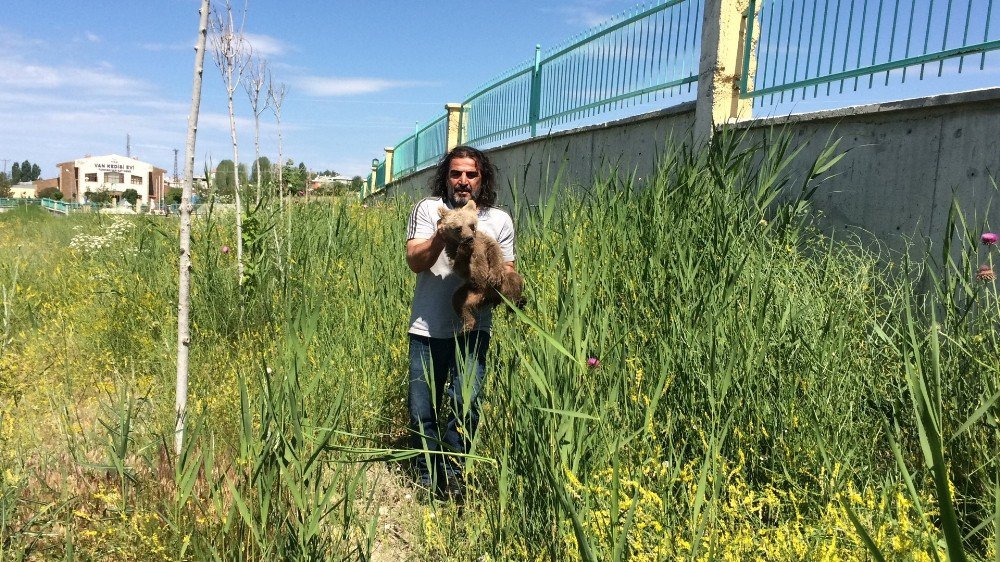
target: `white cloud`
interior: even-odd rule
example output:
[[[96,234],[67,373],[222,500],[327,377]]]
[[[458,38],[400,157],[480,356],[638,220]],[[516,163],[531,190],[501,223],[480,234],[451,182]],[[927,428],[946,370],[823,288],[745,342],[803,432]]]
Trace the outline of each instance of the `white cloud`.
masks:
[[[32,37],[27,37],[11,29],[0,26],[0,55],[5,51],[12,51],[18,49],[38,49],[48,46],[44,40]]]
[[[291,49],[283,42],[277,39],[267,35],[259,34],[245,33],[244,35],[247,41],[252,45],[254,53],[266,58],[269,57],[277,57],[283,55]]]
[[[182,43],[174,43],[170,44],[164,43],[142,43],[137,46],[144,50],[155,52],[172,51],[194,50],[194,44]]]
[[[41,58],[47,55],[46,45],[16,36],[12,39],[0,31],[0,120],[7,124],[10,138],[0,138],[0,153],[28,151],[33,161],[52,163],[81,156],[85,153],[97,154],[113,152],[124,153],[125,136],[131,134],[133,140],[153,141],[161,145],[183,145],[188,104],[169,100],[159,95],[156,85],[147,80],[129,76],[107,61],[97,61],[81,66],[54,59],[50,62]],[[146,156],[157,165],[162,164],[157,150],[148,149]],[[81,40],[95,41],[96,35],[81,35]]]
[[[566,23],[572,26],[577,27],[591,28],[606,22],[614,16],[614,12],[608,10],[607,2],[603,0],[582,0],[575,5],[556,7],[549,7],[541,8],[542,12],[554,13],[560,15]]]
[[[101,42],[101,37],[94,33],[89,31],[84,33],[85,40],[95,43]]]
[[[378,78],[352,77],[328,77],[306,76],[296,80],[296,85],[308,95],[321,97],[338,96],[345,96],[380,92],[391,89],[428,85],[424,82],[391,80]]]
[[[609,20],[612,15],[607,13],[601,12],[591,9],[586,8],[571,14],[567,14],[567,21],[574,25],[580,25],[588,28],[597,26]]]
[[[28,63],[16,57],[8,57],[0,52],[0,89],[9,91],[40,90],[49,90],[71,88],[78,94],[82,91],[100,95],[117,97],[135,95],[150,89],[149,85],[142,81],[134,79],[118,73],[100,64],[91,69],[68,66],[54,66]]]
[[[220,133],[224,133],[224,137],[228,140],[230,131],[230,117],[228,113],[208,112],[202,111],[199,115],[199,132],[211,130]],[[252,137],[255,123],[254,118],[236,115],[235,122],[239,143],[242,147],[246,141],[252,149],[253,143]],[[260,130],[262,135],[269,135],[277,132],[277,125],[270,119],[262,118],[260,122]],[[285,133],[295,128],[284,122],[282,128]]]
[[[57,90],[50,92],[28,91],[7,91],[0,88],[0,110],[7,108],[23,112],[27,110],[45,112],[49,110],[66,108],[79,110],[88,109],[101,109],[109,106],[109,100],[98,96],[67,96],[62,92]],[[171,114],[186,115],[189,109],[189,103],[171,101],[146,97],[139,97],[130,99],[116,99],[112,102],[116,107],[123,108],[129,107],[139,110],[151,110],[158,114]]]
[[[292,64],[278,60],[267,61],[272,70],[280,70],[287,71],[288,74],[302,74],[308,72],[309,68],[305,66],[297,65]]]

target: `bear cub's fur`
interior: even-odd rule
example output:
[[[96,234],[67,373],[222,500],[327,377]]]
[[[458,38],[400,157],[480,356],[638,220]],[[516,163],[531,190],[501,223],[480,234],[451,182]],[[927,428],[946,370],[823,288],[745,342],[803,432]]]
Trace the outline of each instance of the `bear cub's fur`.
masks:
[[[506,271],[500,244],[487,234],[478,231],[478,207],[474,201],[469,201],[465,206],[452,210],[442,205],[439,210],[441,218],[439,231],[444,238],[446,256],[453,262],[453,269],[465,282],[455,292],[452,300],[453,308],[463,321],[463,331],[471,331],[475,326],[474,311],[483,306],[492,306],[503,303],[500,294],[519,306],[523,306],[522,296],[523,280],[518,273]]]

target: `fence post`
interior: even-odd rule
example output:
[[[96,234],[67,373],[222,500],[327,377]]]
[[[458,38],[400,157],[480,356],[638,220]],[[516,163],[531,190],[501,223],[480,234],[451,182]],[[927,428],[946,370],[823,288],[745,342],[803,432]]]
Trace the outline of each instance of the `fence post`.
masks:
[[[385,176],[384,181],[387,186],[392,180],[392,170],[394,147],[384,147],[385,155]]]
[[[370,178],[371,192],[370,190],[369,195],[377,190],[378,187],[376,183],[377,179],[377,171],[379,163],[377,159],[373,159],[372,164],[372,168]]]
[[[536,44],[534,65],[531,74],[529,115],[530,133],[531,137],[535,137],[537,132],[537,124],[539,120],[540,112],[541,90],[541,46]]]
[[[413,172],[415,172],[419,161],[419,130],[420,132],[419,122],[415,122],[414,133],[412,168]]]
[[[461,118],[462,104],[458,103],[449,103],[444,106],[447,111],[447,137],[445,153],[448,153],[457,146],[462,143],[461,134]]]
[[[698,140],[707,140],[713,135],[716,126],[724,124],[733,119],[750,117],[751,104],[749,100],[741,100],[739,96],[740,72],[743,65],[744,39],[742,35],[745,28],[744,16],[750,0],[704,0],[704,14],[698,80],[694,136]]]

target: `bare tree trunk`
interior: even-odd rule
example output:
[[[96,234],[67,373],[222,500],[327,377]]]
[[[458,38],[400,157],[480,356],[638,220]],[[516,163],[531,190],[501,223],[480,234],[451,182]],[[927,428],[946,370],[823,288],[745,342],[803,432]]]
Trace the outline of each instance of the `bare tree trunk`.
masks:
[[[235,89],[241,81],[251,55],[248,51],[248,44],[243,33],[246,14],[245,7],[240,28],[236,29],[233,18],[231,0],[226,0],[226,15],[225,19],[219,14],[213,22],[213,34],[212,39],[213,57],[221,73],[227,89],[231,136],[233,146],[234,178],[236,213],[237,260],[239,283],[244,282],[244,273],[242,219],[242,197],[239,170],[238,147],[233,97]]]
[[[260,168],[260,147],[259,138],[260,116],[269,106],[269,98],[265,96],[263,105],[261,105],[261,95],[263,87],[267,81],[267,63],[258,56],[252,58],[247,68],[248,73],[243,83],[244,88],[248,96],[255,120],[254,138],[255,146],[255,159],[254,163],[257,179],[255,204],[259,206],[262,196],[262,174]]]
[[[204,61],[210,6],[210,0],[202,0],[200,12],[199,34],[195,58],[191,104],[189,116],[185,155],[185,173],[180,210],[180,245],[178,305],[178,344],[176,388],[175,452],[179,456],[182,449],[185,428],[190,346],[190,288],[191,266],[190,244],[191,234],[191,202],[197,128],[200,107]]]
[[[282,83],[275,89],[273,82],[269,81],[268,94],[269,102],[276,119],[276,123],[278,131],[278,178],[279,202],[281,213],[286,216],[287,229],[286,246],[290,249],[291,241],[291,227],[290,208],[287,206],[285,198],[286,196],[283,184],[283,170],[284,164],[283,160],[282,143],[283,142],[281,124],[281,108],[287,92],[286,84]]]
[[[244,278],[243,244],[242,227],[243,206],[242,205],[239,161],[237,135],[236,129],[233,99],[232,95],[229,95],[228,106],[230,119],[231,139],[233,150],[234,174],[234,190],[236,213],[237,261],[239,284],[243,284]]]

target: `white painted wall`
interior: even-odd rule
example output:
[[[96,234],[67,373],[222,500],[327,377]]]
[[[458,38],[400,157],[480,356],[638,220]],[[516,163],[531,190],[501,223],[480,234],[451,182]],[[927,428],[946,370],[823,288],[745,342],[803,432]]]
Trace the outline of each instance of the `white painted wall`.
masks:
[[[75,166],[79,172],[79,179],[77,191],[77,202],[84,202],[86,198],[86,193],[106,190],[119,195],[128,189],[134,189],[140,194],[139,204],[149,204],[149,179],[154,166],[150,164],[128,157],[116,155],[107,155],[96,157],[84,158],[75,160]],[[119,183],[108,182],[107,173],[121,173],[123,182]],[[140,183],[132,184],[132,176],[137,176]],[[94,176],[92,181],[87,181],[90,174]]]

